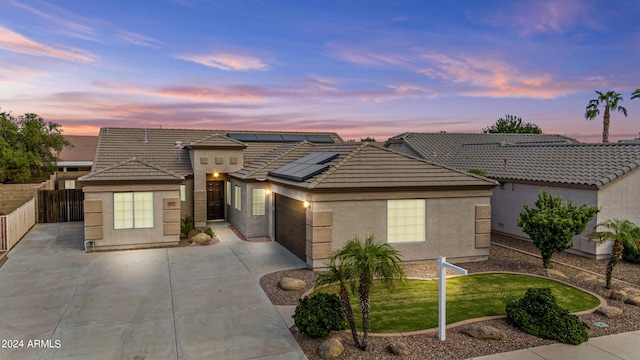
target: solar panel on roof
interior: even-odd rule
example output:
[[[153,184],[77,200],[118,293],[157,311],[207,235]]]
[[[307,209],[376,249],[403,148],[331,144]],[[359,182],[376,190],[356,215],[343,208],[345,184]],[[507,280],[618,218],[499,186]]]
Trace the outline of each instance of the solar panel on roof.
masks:
[[[283,140],[281,134],[255,134],[257,141],[274,142],[282,142]]]
[[[304,136],[306,135],[285,134],[281,134],[282,138],[285,142],[299,142],[307,140],[308,139]]]
[[[302,157],[302,158],[295,160],[275,170],[268,173],[268,175],[298,181],[304,181],[312,177],[321,173],[330,167],[329,165],[325,165],[325,163],[337,157],[338,153],[328,153],[314,152]]]
[[[305,135],[308,141],[315,143],[333,143],[333,141],[329,135]]]
[[[247,142],[253,142],[257,141],[256,134],[248,133],[229,133],[228,132],[227,137],[240,141]]]

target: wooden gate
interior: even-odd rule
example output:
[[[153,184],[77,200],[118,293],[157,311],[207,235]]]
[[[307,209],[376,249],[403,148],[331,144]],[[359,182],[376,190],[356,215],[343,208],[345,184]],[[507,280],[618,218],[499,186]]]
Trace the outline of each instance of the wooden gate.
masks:
[[[81,189],[69,189],[67,190],[38,190],[38,223],[64,222],[77,221],[84,221],[83,206],[84,195]]]

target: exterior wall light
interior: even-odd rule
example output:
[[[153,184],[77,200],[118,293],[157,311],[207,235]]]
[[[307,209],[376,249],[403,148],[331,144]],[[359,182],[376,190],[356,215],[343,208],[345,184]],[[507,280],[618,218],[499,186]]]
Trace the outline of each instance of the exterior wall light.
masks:
[[[266,195],[270,195],[271,194],[271,190],[270,189],[266,189],[265,192]]]
[[[213,176],[217,178],[219,175],[219,173],[218,172],[214,172],[213,175]]]
[[[310,207],[310,202],[308,201],[304,201],[304,207],[305,209]]]

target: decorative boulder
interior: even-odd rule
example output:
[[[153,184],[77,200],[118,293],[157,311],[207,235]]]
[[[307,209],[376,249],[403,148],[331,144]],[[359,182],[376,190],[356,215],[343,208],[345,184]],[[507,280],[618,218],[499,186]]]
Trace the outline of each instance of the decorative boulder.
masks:
[[[640,306],[640,297],[636,297],[631,297],[625,300],[625,303],[637,306]]]
[[[613,290],[610,295],[609,298],[614,300],[623,301],[627,300],[628,296],[629,297],[627,293],[623,291],[617,290]]]
[[[294,278],[288,277],[283,277],[279,283],[279,287],[284,290],[289,291],[294,291],[301,290],[307,287],[307,283],[302,280]]]
[[[344,347],[340,340],[336,338],[331,338],[321,343],[317,350],[317,354],[324,359],[329,359],[337,357],[341,355],[344,351]]]
[[[198,229],[194,229],[190,231],[187,237],[190,239],[191,239],[196,235],[200,233],[202,233],[202,231]]]
[[[409,347],[404,343],[399,341],[395,341],[390,343],[387,347],[388,352],[394,355],[399,356],[408,356],[409,354]]]
[[[623,312],[622,310],[616,307],[610,306],[608,306],[604,305],[606,306],[601,306],[595,311],[598,313],[610,319],[613,318],[617,318],[621,316]]]
[[[199,233],[197,234],[191,238],[191,241],[197,244],[204,245],[209,243],[211,239],[212,238],[208,235],[204,233]]]
[[[506,340],[507,336],[505,332],[494,327],[488,326],[475,325],[471,325],[461,330],[461,332],[467,335],[478,339],[485,340]]]

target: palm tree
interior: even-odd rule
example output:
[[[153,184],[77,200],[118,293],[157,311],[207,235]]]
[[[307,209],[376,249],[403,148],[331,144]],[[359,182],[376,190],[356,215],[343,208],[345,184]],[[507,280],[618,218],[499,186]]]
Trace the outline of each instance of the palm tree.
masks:
[[[328,268],[326,273],[321,273],[316,280],[315,288],[335,284],[339,284],[339,296],[343,311],[348,322],[352,333],[352,336],[357,347],[360,347],[353,310],[350,303],[350,296],[347,287],[351,282],[350,269],[346,268],[345,263],[338,264],[336,256],[334,254],[327,265]]]
[[[595,241],[599,244],[609,241],[613,241],[613,245],[611,257],[607,265],[606,272],[606,288],[611,289],[611,283],[612,273],[615,266],[622,258],[623,251],[625,247],[636,252],[640,244],[640,240],[635,235],[637,231],[636,225],[628,220],[610,219],[596,225],[595,229],[589,236],[590,239]],[[603,227],[607,229],[603,231],[594,231],[599,227]]]
[[[379,244],[375,242],[372,234],[365,239],[364,243],[357,237],[347,242],[342,249],[335,254],[336,260],[340,262],[347,270],[350,276],[352,292],[356,289],[356,281],[362,317],[363,339],[359,346],[361,350],[366,350],[368,342],[370,305],[369,294],[375,278],[383,282],[386,287],[393,287],[395,280],[400,280],[404,282],[405,278],[399,251],[388,244]]]
[[[637,89],[632,93],[631,98],[631,99],[640,98],[640,88],[638,89]]]
[[[600,114],[599,107],[600,103],[604,104],[603,129],[603,143],[608,143],[610,116],[610,111],[612,110],[622,112],[626,118],[627,114],[627,109],[618,104],[623,101],[622,96],[618,93],[611,91],[604,93],[599,91],[595,91],[599,96],[595,99],[590,100],[586,108],[585,117],[586,120],[593,120]]]

